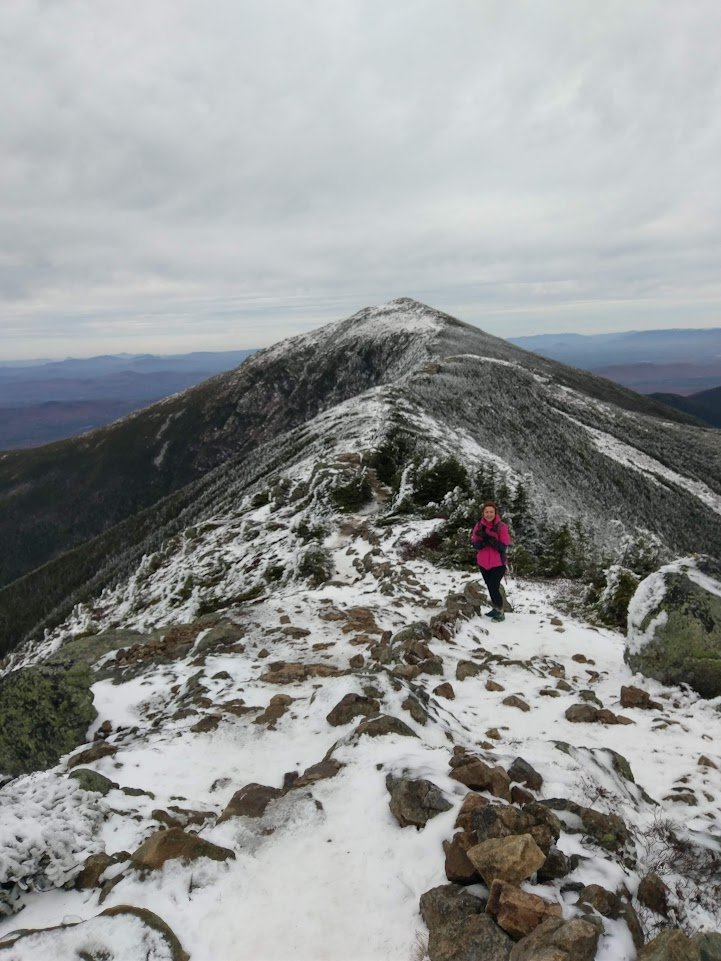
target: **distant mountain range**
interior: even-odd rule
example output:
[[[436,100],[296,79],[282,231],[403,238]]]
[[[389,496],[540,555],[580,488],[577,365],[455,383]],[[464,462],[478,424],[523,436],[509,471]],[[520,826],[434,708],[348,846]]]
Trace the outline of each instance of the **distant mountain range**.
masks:
[[[216,374],[233,368],[253,352],[253,350],[220,352],[197,352],[181,355],[161,356],[149,355],[107,355],[83,359],[71,358],[61,361],[11,363],[0,365],[0,448],[5,450],[37,446],[72,436],[105,424],[163,398],[182,391]]]
[[[510,342],[545,357],[596,373],[643,393],[665,392],[684,395],[721,385],[721,328],[706,329],[679,329],[639,331],[592,335],[570,334],[549,334],[510,338]]]

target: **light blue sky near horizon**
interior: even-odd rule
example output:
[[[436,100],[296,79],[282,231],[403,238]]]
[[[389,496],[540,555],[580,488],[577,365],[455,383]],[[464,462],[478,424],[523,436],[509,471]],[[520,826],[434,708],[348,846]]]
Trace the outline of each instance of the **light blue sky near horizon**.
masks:
[[[721,326],[721,197],[717,184],[721,160],[721,6],[712,0],[682,6],[673,0],[579,1],[401,0],[391,5],[379,0],[207,0],[157,0],[119,5],[106,0],[13,0],[0,8],[0,205],[0,360],[147,352],[165,354],[260,347],[402,296],[412,297],[502,337],[572,332]]]

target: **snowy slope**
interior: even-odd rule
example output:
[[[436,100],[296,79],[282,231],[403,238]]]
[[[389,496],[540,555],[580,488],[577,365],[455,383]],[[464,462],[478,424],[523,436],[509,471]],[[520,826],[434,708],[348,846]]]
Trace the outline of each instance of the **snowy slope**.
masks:
[[[633,676],[623,662],[623,636],[569,618],[550,584],[512,580],[508,590],[515,612],[492,626],[480,613],[460,617],[427,644],[442,660],[441,673],[410,673],[398,642],[384,661],[377,647],[408,626],[453,611],[459,594],[472,598],[478,574],[436,569],[407,549],[434,528],[435,520],[388,519],[387,490],[375,483],[373,501],[356,512],[334,512],[327,496],[337,479],[362,469],[360,451],[371,448],[387,427],[389,388],[379,388],[322,414],[310,431],[303,454],[272,476],[283,495],[261,506],[252,499],[260,484],[243,494],[220,482],[214,511],[139,564],[133,575],[82,606],[39,645],[17,653],[10,666],[36,661],[69,647],[80,634],[121,628],[138,630],[136,659],[101,656],[94,691],[98,719],[88,734],[88,747],[103,726],[116,753],[85,764],[118,784],[103,797],[70,786],[65,758],[51,771],[15,779],[0,791],[0,870],[15,913],[0,921],[0,957],[76,959],[80,942],[101,938],[104,919],[4,951],[1,942],[11,931],[91,920],[113,904],[149,908],[168,923],[194,961],[369,959],[380,961],[423,958],[428,934],[417,907],[421,893],[446,881],[442,841],[450,838],[466,788],[449,776],[453,746],[461,746],[506,769],[520,756],[543,776],[539,798],[560,798],[624,817],[638,862],[627,864],[574,830],[571,816],[557,846],[582,858],[571,874],[555,882],[523,886],[560,905],[565,917],[575,916],[579,886],[593,883],[634,896],[642,875],[655,866],[671,890],[671,921],[690,931],[721,927],[715,890],[668,861],[668,827],[694,852],[717,851],[721,803],[721,766],[716,737],[719,704]],[[233,860],[172,861],[145,875],[126,858],[174,812],[181,822],[192,812],[201,812],[187,829],[235,854]],[[420,829],[401,828],[389,810],[387,773],[431,780],[453,806]],[[342,766],[334,776],[283,793],[260,816],[216,820],[237,790],[253,781],[279,789],[328,755]],[[361,718],[332,727],[326,717],[345,695],[365,693],[377,698],[382,713],[402,720],[416,736],[370,736],[355,731]],[[492,457],[514,477],[511,467],[463,427],[454,431],[426,410],[416,427],[438,447],[471,462]],[[597,959],[631,961],[636,953],[624,921],[605,919]],[[72,883],[90,853],[121,855],[102,877],[109,888],[73,889]],[[564,715],[570,706],[591,698],[632,724],[571,723]],[[151,654],[156,630],[188,625],[190,647],[173,657]],[[113,961],[137,958],[138,930],[127,920],[113,928]],[[621,685],[642,686],[659,706],[651,710],[619,708]],[[310,548],[322,548],[331,568],[323,583],[314,587],[303,565]],[[665,922],[633,901],[649,936]],[[619,775],[612,751],[627,758],[636,784]],[[418,413],[413,394],[394,399],[407,417]],[[291,665],[307,665],[308,676],[276,681]],[[478,674],[457,680],[457,669],[465,661],[477,666]],[[433,692],[446,680],[454,687],[454,700]],[[529,710],[502,703],[511,694],[522,698]]]

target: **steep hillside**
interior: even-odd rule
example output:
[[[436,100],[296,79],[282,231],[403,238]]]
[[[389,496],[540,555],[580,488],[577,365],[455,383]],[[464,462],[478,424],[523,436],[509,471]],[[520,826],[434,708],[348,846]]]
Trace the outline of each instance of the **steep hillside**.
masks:
[[[716,387],[712,389],[701,391],[685,396],[669,393],[653,393],[653,399],[697,418],[701,421],[717,428],[721,427],[721,387]]]

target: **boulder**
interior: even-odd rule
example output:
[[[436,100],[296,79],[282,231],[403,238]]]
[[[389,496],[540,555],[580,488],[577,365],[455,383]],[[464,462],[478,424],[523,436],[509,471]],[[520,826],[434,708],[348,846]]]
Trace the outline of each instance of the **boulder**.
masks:
[[[448,881],[458,884],[473,884],[479,882],[480,878],[476,869],[467,856],[467,851],[477,843],[470,835],[464,832],[458,832],[450,841],[446,840],[442,843],[445,856],[445,873]]]
[[[652,700],[648,692],[635,686],[621,686],[620,697],[620,703],[623,708],[637,708],[649,710],[662,710],[662,704]]]
[[[515,945],[510,954],[509,961],[591,961],[595,958],[598,941],[602,930],[601,924],[578,918],[567,921],[555,918],[549,918],[544,921],[530,934]]]
[[[522,890],[516,886],[497,879],[491,884],[489,897],[485,911],[494,918],[499,926],[515,940],[527,936],[541,923],[549,917],[562,918],[561,905]]]
[[[543,784],[543,778],[531,765],[522,758],[517,757],[507,771],[511,780],[515,782],[519,782],[526,785],[530,790],[539,791]]]
[[[353,693],[348,693],[341,700],[329,713],[326,718],[327,722],[332,726],[340,726],[348,723],[359,716],[367,717],[379,714],[379,701],[361,694]]]
[[[717,932],[703,932],[694,935],[692,939],[699,949],[700,961],[721,961],[721,933]]]
[[[145,958],[153,957],[154,961],[189,961],[190,957],[169,925],[149,909],[126,905],[118,905],[104,911],[94,918],[75,924],[65,924],[45,929],[16,931],[0,942],[0,958],[12,959],[17,957],[43,959],[58,958],[116,958],[121,945],[122,957]],[[92,947],[87,951],[77,946],[84,944]]]
[[[663,931],[641,949],[637,955],[637,961],[701,961],[700,946],[678,928],[674,928]]]
[[[83,791],[98,793],[104,796],[108,794],[111,789],[118,788],[119,785],[101,774],[93,770],[81,768],[72,771],[68,776],[77,781]]]
[[[86,890],[94,888],[98,886],[100,877],[107,868],[115,863],[113,857],[103,852],[88,856],[85,861],[81,872],[75,879],[75,887],[79,890]]]
[[[465,797],[459,810],[454,827],[469,833],[473,831],[473,825],[472,821],[474,813],[481,808],[488,806],[491,802],[482,795],[470,791]]]
[[[386,786],[391,796],[389,804],[391,812],[401,827],[414,826],[418,829],[424,827],[427,821],[452,807],[450,803],[443,795],[439,788],[430,781],[422,779],[413,780],[405,778],[397,778],[389,773],[386,779]]]
[[[708,557],[669,564],[642,580],[629,606],[627,645],[624,656],[631,669],[668,685],[687,684],[706,699],[721,696],[721,566]]]
[[[514,943],[483,911],[484,903],[457,885],[449,884],[434,888],[424,893],[420,899],[421,914],[429,932],[428,957],[433,961],[507,961]]]
[[[469,660],[462,660],[458,662],[456,669],[456,678],[458,681],[462,681],[469,677],[473,677],[479,675],[483,669],[479,664]]]
[[[145,871],[157,870],[163,866],[166,861],[176,859],[188,861],[204,857],[219,861],[235,858],[235,853],[230,849],[218,846],[195,835],[187,833],[178,828],[158,831],[152,835],[132,854],[131,861],[133,867]]]
[[[291,696],[283,694],[279,694],[271,697],[268,705],[265,710],[253,720],[253,724],[265,724],[274,731],[276,722],[282,718],[288,711],[294,699]]]
[[[218,819],[217,823],[221,823],[232,817],[238,817],[242,816],[254,818],[262,817],[268,804],[283,795],[283,790],[253,782],[246,785],[235,793]]]
[[[344,766],[342,763],[332,758],[326,758],[321,761],[308,767],[301,775],[293,780],[292,787],[294,789],[308,786],[320,780],[329,779],[336,776]]]
[[[66,668],[44,665],[21,668],[0,678],[0,772],[13,777],[46,769],[55,765],[63,755],[85,742],[88,729],[97,716],[90,687],[95,680],[89,667],[82,662]]]
[[[261,681],[280,684],[289,684],[305,680],[310,677],[326,677],[335,676],[341,673],[338,668],[322,663],[296,663],[280,661],[270,665],[270,671],[260,676]]]
[[[407,725],[399,719],[389,715],[381,715],[378,717],[366,720],[360,723],[356,729],[356,733],[359,735],[365,734],[372,737],[383,736],[390,734],[405,736],[417,737],[416,733]]]
[[[664,917],[668,917],[668,888],[661,878],[656,873],[652,872],[643,877],[639,884],[637,892],[637,897],[640,903],[649,908],[656,913]]]
[[[531,709],[529,704],[517,695],[510,695],[502,700],[502,704],[516,708],[524,712],[529,712]]]
[[[550,810],[540,803],[534,802],[528,804],[521,810],[513,806],[493,803],[473,812],[470,819],[471,831],[479,843],[486,840],[525,834],[530,835],[546,856],[551,847],[560,837],[561,827],[560,821]]]
[[[634,854],[632,840],[626,825],[620,816],[615,814],[605,814],[594,809],[583,806],[567,799],[546,799],[541,803],[553,811],[566,812],[580,819],[581,827],[576,826],[575,818],[569,819],[563,828],[570,833],[581,833],[590,837],[606,850],[613,853],[624,853],[628,859],[633,860]]]
[[[533,875],[544,863],[546,856],[529,834],[523,834],[485,840],[468,850],[467,856],[489,887],[496,878],[516,885]]]
[[[489,765],[476,756],[467,754],[456,754],[451,760],[452,771],[450,777],[475,791],[487,790],[496,796],[507,801],[511,801],[510,784],[510,778],[502,767]]]
[[[105,757],[113,757],[117,752],[117,747],[113,745],[103,742],[98,742],[91,747],[72,756],[68,760],[67,765],[69,769],[76,767],[79,765],[92,763]]]

